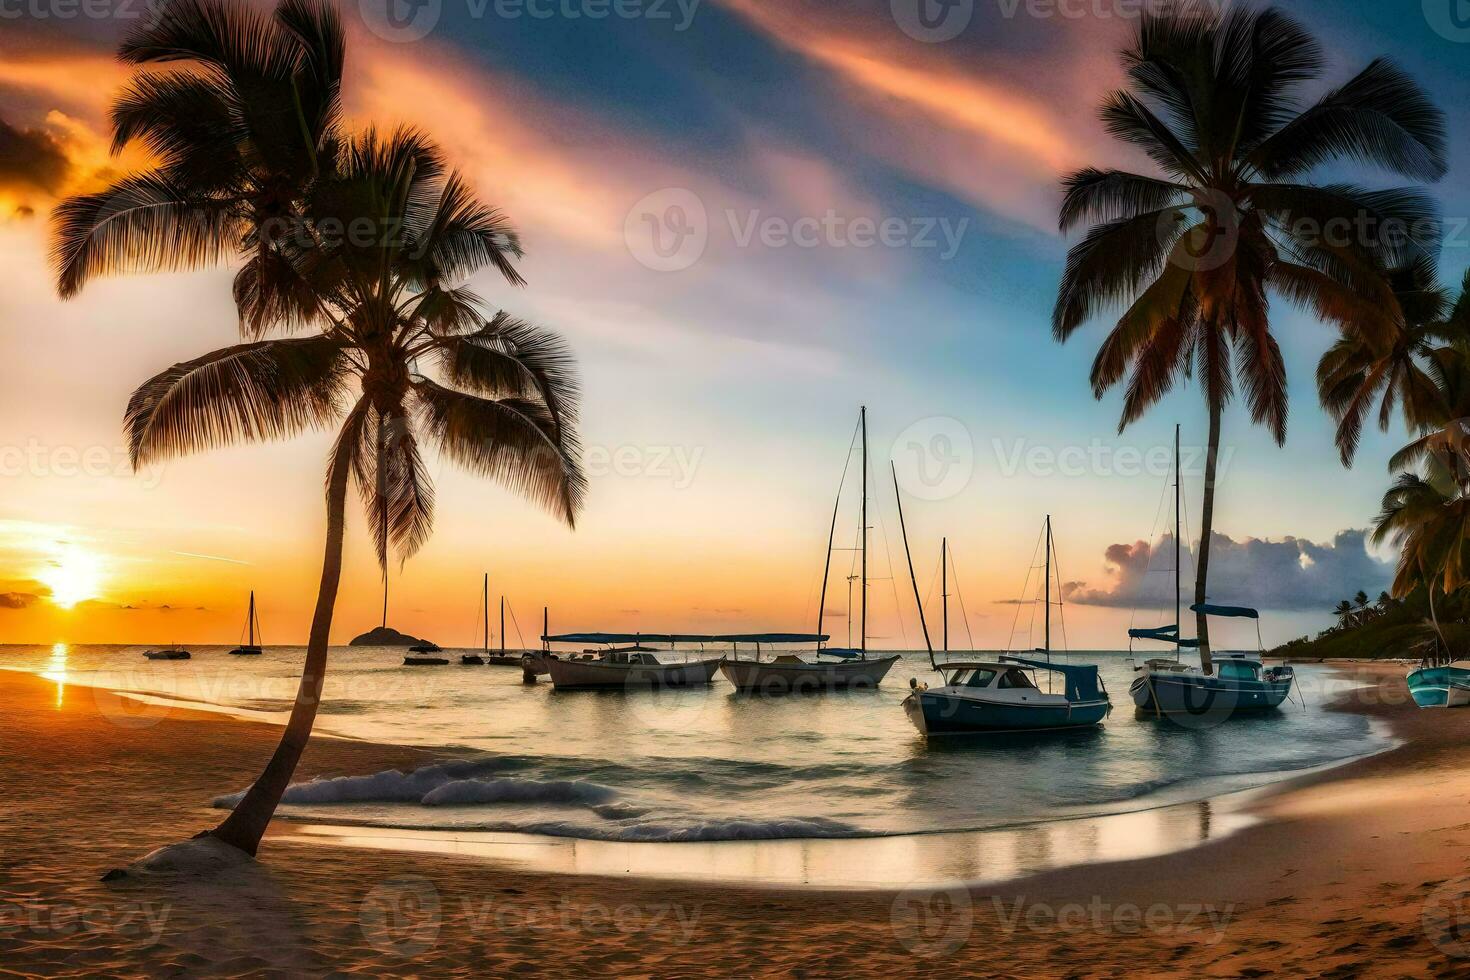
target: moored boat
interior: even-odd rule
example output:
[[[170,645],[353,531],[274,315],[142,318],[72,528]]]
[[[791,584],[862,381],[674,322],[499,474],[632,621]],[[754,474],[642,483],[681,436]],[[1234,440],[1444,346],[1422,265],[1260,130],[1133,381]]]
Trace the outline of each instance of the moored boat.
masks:
[[[1407,679],[1409,691],[1417,705],[1422,708],[1462,707],[1470,704],[1470,661],[1457,661],[1452,663],[1436,665],[1427,665],[1409,672]]]
[[[545,669],[557,689],[622,689],[673,688],[710,685],[724,657],[665,662],[650,652],[610,651],[599,656],[590,654],[562,658],[549,653],[550,644],[602,644],[613,645],[630,642],[640,647],[644,641],[656,643],[709,642],[713,637],[700,636],[662,635],[644,637],[613,634],[572,634],[563,636],[542,636],[548,650],[536,663]]]
[[[993,660],[957,660],[938,665],[946,683],[939,688],[917,686],[903,704],[912,723],[926,736],[950,734],[1053,731],[1094,726],[1105,720],[1112,706],[1095,666],[1057,664],[1002,654]],[[1056,673],[1065,682],[1062,693],[1042,692],[1034,677],[1035,670]]]
[[[258,635],[258,615],[254,590],[250,594],[247,616],[247,639],[245,643],[238,647],[229,651],[231,656],[258,656],[263,654],[263,650],[257,641]]]
[[[1130,694],[1139,714],[1163,717],[1223,720],[1238,714],[1276,710],[1289,696],[1294,680],[1294,670],[1289,664],[1267,668],[1256,654],[1234,653],[1219,655],[1210,672],[1181,662],[1182,650],[1199,648],[1199,641],[1182,637],[1182,540],[1181,536],[1182,494],[1180,474],[1180,428],[1176,426],[1173,483],[1174,497],[1173,562],[1174,584],[1174,623],[1161,627],[1129,629],[1130,649],[1134,641],[1150,641],[1174,644],[1175,658],[1151,658],[1136,667]],[[1198,603],[1189,608],[1195,613],[1225,618],[1259,620],[1259,611],[1250,608]]]
[[[171,648],[158,650],[151,650],[144,653],[145,658],[152,661],[182,661],[191,659],[192,653],[176,646]]]
[[[1096,665],[1055,663],[1051,659],[1052,574],[1054,550],[1051,517],[1047,517],[1044,530],[1044,645],[1035,652],[1045,655],[1045,660],[1008,653],[991,656],[957,653],[956,658],[937,663],[930,648],[931,664],[941,675],[944,684],[932,688],[911,678],[911,692],[902,705],[908,718],[925,737],[966,734],[1041,733],[1089,728],[1101,724],[1113,707]],[[948,542],[941,549],[941,594],[944,598],[943,643],[948,649]],[[1048,690],[1042,690],[1035,677],[1039,671],[1049,674]],[[1061,680],[1061,691],[1055,690],[1055,680]]]
[[[1198,668],[1166,660],[1151,660],[1140,667],[1129,691],[1140,713],[1160,715],[1227,718],[1239,714],[1275,710],[1288,698],[1294,681],[1294,669],[1288,665],[1267,667],[1254,655],[1245,652],[1220,655],[1214,673],[1206,674]]]
[[[735,652],[720,668],[726,679],[742,692],[765,694],[811,693],[840,690],[876,690],[898,659],[897,655],[870,657],[868,651],[868,447],[866,407],[861,408],[858,429],[861,441],[861,496],[859,534],[860,574],[849,578],[848,645],[852,646],[852,614],[851,587],[854,580],[860,582],[861,610],[858,646],[854,649],[832,649],[823,647],[830,637],[825,634],[826,601],[838,517],[841,507],[842,489],[839,485],[826,552],[815,634],[763,634],[715,638],[732,644]],[[807,654],[787,653],[763,660],[761,646],[803,644],[816,643],[816,650]],[[739,644],[755,645],[755,656],[751,659],[739,659]]]

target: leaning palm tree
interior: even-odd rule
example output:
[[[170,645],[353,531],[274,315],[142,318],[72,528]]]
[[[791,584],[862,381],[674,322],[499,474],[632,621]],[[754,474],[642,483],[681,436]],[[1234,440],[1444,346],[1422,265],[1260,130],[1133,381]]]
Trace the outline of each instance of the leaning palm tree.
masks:
[[[1318,385],[1321,401],[1337,423],[1337,444],[1344,466],[1352,465],[1365,421],[1377,402],[1377,426],[1386,433],[1399,404],[1407,427],[1416,432],[1438,420],[1441,399],[1431,363],[1435,346],[1470,337],[1470,299],[1463,291],[1459,302],[1451,306],[1448,292],[1439,284],[1435,261],[1427,254],[1388,274],[1394,304],[1382,310],[1386,320],[1373,331],[1348,330],[1321,358],[1318,369]]]
[[[1353,615],[1353,608],[1351,603],[1347,600],[1341,600],[1332,612],[1338,619],[1341,627],[1345,628],[1350,625]]]
[[[246,342],[173,366],[142,385],[129,401],[125,422],[135,466],[231,443],[289,437],[313,428],[337,428],[326,476],[327,534],[321,581],[299,690],[281,742],[262,774],[212,836],[253,856],[300,759],[314,723],[328,661],[328,641],[342,565],[346,497],[352,484],[362,499],[380,561],[411,556],[430,534],[434,496],[422,457],[426,446],[474,472],[495,478],[573,523],[585,493],[575,429],[578,391],[569,355],[557,337],[502,313],[491,316],[462,281],[486,268],[519,285],[513,262],[520,253],[515,232],[498,213],[478,202],[429,141],[413,131],[346,137],[330,127],[330,149],[308,173],[276,175],[275,164],[261,161],[254,128],[280,123],[251,100],[273,71],[296,77],[314,58],[282,24],[291,10],[308,11],[327,34],[341,31],[327,9],[287,0],[273,21],[204,2],[166,8],[161,22],[138,33],[123,50],[164,51],[199,76],[199,101],[230,125],[190,128],[206,112],[133,83],[148,109],[134,134],[165,152],[156,171],[118,183],[129,206],[119,210],[88,196],[59,208],[56,252],[62,293],[69,296],[99,274],[187,265],[174,249],[187,242],[189,264],[240,254],[246,258],[234,290]],[[218,155],[233,154],[234,179],[194,181],[179,160],[202,152],[196,140]],[[313,330],[304,336],[260,340],[269,330]],[[248,181],[275,188],[265,208]],[[139,186],[160,192],[145,200],[131,191]]]
[[[1093,226],[1069,254],[1052,321],[1059,342],[1110,308],[1125,307],[1096,356],[1090,379],[1096,398],[1125,383],[1121,429],[1140,418],[1183,378],[1197,377],[1205,397],[1210,428],[1194,603],[1206,603],[1222,412],[1240,387],[1253,420],[1284,442],[1288,411],[1285,367],[1270,321],[1270,294],[1280,293],[1340,327],[1373,333],[1389,293],[1380,270],[1400,266],[1438,245],[1438,224],[1430,200],[1412,190],[1372,191],[1348,184],[1312,185],[1307,178],[1317,166],[1339,159],[1375,164],[1417,180],[1437,180],[1446,172],[1444,116],[1409,77],[1386,61],[1375,61],[1353,79],[1304,108],[1295,97],[1325,72],[1322,48],[1300,25],[1276,11],[1235,7],[1223,13],[1142,16],[1133,45],[1122,55],[1131,86],[1106,98],[1101,117],[1112,135],[1149,156],[1159,172],[1149,175],[1087,167],[1065,179],[1060,229]],[[1196,610],[1202,665],[1212,671],[1207,616]],[[1344,220],[1348,229],[1373,228],[1380,234],[1341,236]]]
[[[1427,474],[1403,473],[1385,495],[1370,540],[1377,545],[1391,544],[1400,550],[1396,574],[1391,590],[1394,596],[1403,600],[1421,586],[1426,590],[1433,626],[1445,646],[1435,602],[1436,594],[1450,596],[1470,583],[1470,497],[1464,484],[1458,483],[1445,470],[1431,463]]]

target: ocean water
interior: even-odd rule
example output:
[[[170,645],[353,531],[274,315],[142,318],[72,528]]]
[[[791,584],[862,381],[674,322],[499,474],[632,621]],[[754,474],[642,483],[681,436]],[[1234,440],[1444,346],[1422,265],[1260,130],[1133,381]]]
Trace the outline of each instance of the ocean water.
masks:
[[[1298,694],[1278,713],[1198,728],[1136,715],[1127,692],[1133,669],[1126,653],[1086,653],[1057,659],[1099,663],[1116,709],[1103,727],[1074,733],[925,741],[901,710],[910,677],[935,681],[924,654],[905,654],[879,691],[783,697],[742,696],[720,678],[712,688],[669,692],[556,692],[547,681],[525,687],[518,669],[458,666],[428,669],[404,668],[399,649],[334,648],[317,731],[390,743],[469,750],[468,757],[410,773],[357,774],[292,788],[281,815],[318,822],[429,830],[518,832],[604,841],[700,841],[865,837],[1011,828],[1049,821],[1138,811],[1198,800],[1384,749],[1388,737],[1357,715],[1322,710],[1325,701],[1353,685],[1317,667],[1298,667]],[[299,676],[303,648],[269,648],[261,658],[231,658],[224,647],[195,647],[188,662],[146,662],[140,646],[0,646],[0,667],[40,673],[58,683],[58,700],[91,697],[96,686],[206,704],[241,716],[283,721]],[[130,727],[146,726],[166,711],[162,706],[121,708],[115,699],[97,699]]]

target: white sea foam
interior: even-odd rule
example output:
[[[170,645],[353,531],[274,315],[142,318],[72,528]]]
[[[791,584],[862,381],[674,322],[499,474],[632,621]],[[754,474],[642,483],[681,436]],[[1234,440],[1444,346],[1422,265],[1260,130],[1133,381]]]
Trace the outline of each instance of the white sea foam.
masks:
[[[296,806],[323,806],[354,803],[404,803],[436,806],[539,802],[579,805],[605,804],[618,795],[612,788],[585,781],[548,781],[493,776],[505,767],[494,760],[475,762],[458,761],[425,767],[406,773],[395,769],[370,775],[327,778],[289,786],[281,803]],[[230,810],[245,796],[243,791],[214,799],[213,806]]]
[[[499,778],[488,780],[459,780],[445,784],[424,795],[420,801],[424,806],[439,806],[537,802],[571,804],[598,804],[607,802],[616,796],[616,791],[608,787],[582,781],[542,781],[531,779]]]

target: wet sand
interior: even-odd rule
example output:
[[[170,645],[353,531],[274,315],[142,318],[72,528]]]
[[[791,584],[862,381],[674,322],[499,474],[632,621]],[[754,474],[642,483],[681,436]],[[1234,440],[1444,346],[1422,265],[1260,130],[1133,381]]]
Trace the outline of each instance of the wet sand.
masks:
[[[861,976],[897,973],[1030,977],[1299,975],[1335,977],[1470,976],[1470,928],[1458,935],[1459,912],[1470,907],[1470,711],[1420,712],[1407,700],[1400,667],[1360,668],[1373,683],[1339,705],[1387,721],[1404,744],[1389,752],[1280,786],[1247,804],[1254,824],[1237,833],[1165,856],[1064,868],[991,886],[826,892],[620,877],[533,872],[476,856],[329,846],[278,820],[257,864],[229,881],[99,881],[102,872],[211,826],[219,817],[207,801],[249,782],[278,739],[271,726],[137,701],[18,673],[0,672],[0,976],[352,974],[599,976]],[[427,752],[333,739],[315,739],[297,778],[419,766],[435,757]]]

